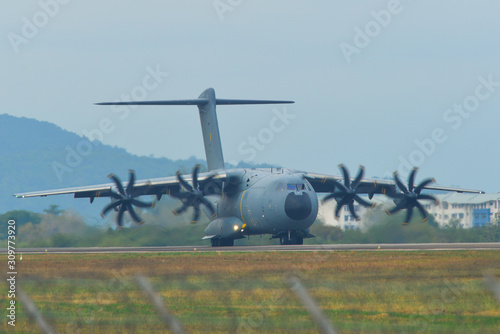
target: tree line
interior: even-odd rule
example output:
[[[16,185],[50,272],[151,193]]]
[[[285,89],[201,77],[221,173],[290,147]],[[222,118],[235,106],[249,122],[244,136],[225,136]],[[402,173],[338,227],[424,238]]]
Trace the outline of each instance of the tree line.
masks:
[[[116,229],[112,216],[102,224],[93,224],[86,222],[82,216],[69,210],[60,210],[58,206],[52,205],[41,213],[22,210],[10,211],[0,215],[0,240],[6,244],[7,230],[7,222],[12,219],[16,221],[18,247],[59,247],[140,246],[197,245],[209,245],[208,241],[201,240],[208,222],[202,220],[193,226],[186,217],[172,217],[170,212],[177,202],[166,202],[154,209],[141,213],[147,223],[140,225],[133,224],[123,229]],[[407,226],[401,226],[402,216],[393,214],[361,229],[343,230],[336,226],[329,226],[317,219],[309,231],[317,237],[304,240],[307,244],[353,243],[415,243],[458,242],[500,242],[500,223],[496,222],[489,225],[477,228],[464,229],[458,224],[451,224],[441,228],[432,218],[425,224],[418,216]],[[252,245],[279,244],[277,239],[270,240],[269,234],[237,240],[235,245]]]

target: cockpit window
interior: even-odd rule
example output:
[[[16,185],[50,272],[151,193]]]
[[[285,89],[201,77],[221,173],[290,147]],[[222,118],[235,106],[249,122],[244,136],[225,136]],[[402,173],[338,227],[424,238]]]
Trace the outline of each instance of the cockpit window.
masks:
[[[284,191],[285,189],[285,185],[281,183],[279,183],[276,187],[276,191]]]
[[[305,184],[287,184],[287,190],[292,191],[302,191],[306,190]]]

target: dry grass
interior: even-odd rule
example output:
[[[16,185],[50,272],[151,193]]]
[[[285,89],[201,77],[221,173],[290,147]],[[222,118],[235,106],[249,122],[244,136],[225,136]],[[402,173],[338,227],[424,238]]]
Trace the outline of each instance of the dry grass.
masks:
[[[390,252],[377,252],[323,252],[197,253],[91,254],[80,255],[60,254],[25,255],[18,265],[18,279],[53,326],[61,333],[156,333],[165,332],[166,327],[161,323],[147,299],[132,281],[133,274],[140,273],[150,278],[170,309],[183,323],[189,332],[217,333],[224,332],[315,333],[317,329],[302,306],[287,288],[284,277],[291,274],[299,276],[332,323],[342,333],[374,332],[387,333],[413,332],[458,333],[500,333],[500,307],[482,283],[483,272],[493,268],[496,275],[500,277],[500,251]],[[37,327],[28,320],[20,306],[16,331],[26,333],[38,333]],[[4,321],[0,330],[7,332],[9,328]]]

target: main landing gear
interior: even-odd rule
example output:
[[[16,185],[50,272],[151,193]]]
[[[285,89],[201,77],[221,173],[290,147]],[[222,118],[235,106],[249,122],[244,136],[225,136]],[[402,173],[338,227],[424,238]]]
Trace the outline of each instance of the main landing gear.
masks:
[[[213,238],[212,238],[211,241],[211,246],[214,247],[230,246],[234,246],[234,239]]]
[[[302,245],[303,243],[303,237],[301,233],[300,232],[292,231],[284,231],[279,235],[281,245]]]

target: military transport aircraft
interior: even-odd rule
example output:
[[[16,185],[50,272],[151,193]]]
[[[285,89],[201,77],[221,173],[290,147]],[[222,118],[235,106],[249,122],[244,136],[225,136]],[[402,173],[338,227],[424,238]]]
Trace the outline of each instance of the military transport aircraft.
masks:
[[[407,186],[400,181],[397,172],[394,173],[394,181],[382,179],[364,179],[364,166],[360,167],[356,177],[351,180],[347,167],[340,165],[342,176],[323,175],[283,168],[265,168],[249,169],[245,168],[225,169],[216,112],[216,105],[264,104],[293,103],[292,101],[242,100],[216,98],[214,89],[208,88],[196,99],[184,100],[96,103],[100,105],[196,105],[199,110],[208,169],[206,173],[199,173],[199,165],[194,167],[191,175],[182,175],[178,171],[176,176],[136,181],[134,170],[129,170],[129,181],[125,186],[116,175],[109,175],[113,182],[99,185],[14,194],[19,198],[65,194],[73,194],[75,198],[89,198],[91,203],[98,197],[109,197],[111,201],[102,211],[103,217],[112,210],[117,211],[117,225],[122,228],[124,214],[127,210],[134,222],[144,223],[133,207],[146,208],[154,206],[155,202],[145,202],[136,198],[146,195],[154,195],[158,201],[166,194],[179,199],[182,205],[172,213],[181,214],[189,208],[193,208],[193,223],[197,222],[202,209],[210,220],[203,239],[211,239],[211,246],[233,246],[234,240],[251,235],[271,234],[273,238],[279,238],[281,244],[302,244],[304,238],[314,237],[309,233],[309,228],[316,219],[318,211],[318,193],[328,193],[322,201],[336,200],[335,216],[338,217],[342,207],[347,206],[354,218],[359,219],[354,203],[367,207],[374,205],[359,195],[364,194],[371,198],[376,194],[384,194],[394,199],[395,207],[387,212],[391,214],[404,209],[408,211],[403,224],[409,224],[415,207],[426,220],[428,215],[419,200],[438,201],[435,197],[420,192],[424,189],[476,193],[480,191],[432,185],[434,179],[426,179],[416,186],[414,182],[417,168],[410,173]]]

